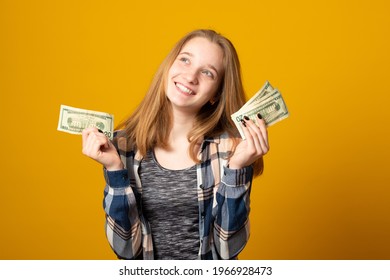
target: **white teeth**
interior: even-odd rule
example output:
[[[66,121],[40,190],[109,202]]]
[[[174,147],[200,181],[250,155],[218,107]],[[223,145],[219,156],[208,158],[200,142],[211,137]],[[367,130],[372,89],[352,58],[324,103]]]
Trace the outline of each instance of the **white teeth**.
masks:
[[[179,83],[176,83],[176,85],[181,91],[185,92],[190,95],[193,95],[193,91],[191,90]]]

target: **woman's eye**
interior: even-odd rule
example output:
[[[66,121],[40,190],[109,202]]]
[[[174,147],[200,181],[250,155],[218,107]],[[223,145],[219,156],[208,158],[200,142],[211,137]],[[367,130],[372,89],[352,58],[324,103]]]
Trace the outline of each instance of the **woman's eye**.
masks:
[[[188,64],[189,63],[189,59],[185,57],[181,57],[179,60],[183,62]]]
[[[214,78],[214,76],[212,72],[208,70],[204,70],[203,73],[207,76],[211,78]]]

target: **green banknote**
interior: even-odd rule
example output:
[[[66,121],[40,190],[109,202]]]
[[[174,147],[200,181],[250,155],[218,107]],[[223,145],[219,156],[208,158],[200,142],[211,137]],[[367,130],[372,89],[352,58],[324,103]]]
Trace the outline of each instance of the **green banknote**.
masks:
[[[101,130],[107,137],[111,139],[113,138],[114,120],[114,116],[107,113],[89,110],[72,107],[64,105],[61,105],[60,109],[60,113],[58,125],[57,130],[73,134],[82,134],[83,129],[90,127],[95,127]]]
[[[235,124],[243,140],[246,138],[242,129],[241,122],[245,116],[246,116],[253,120],[257,119],[257,114],[260,114],[268,127],[288,117],[289,113],[286,105],[281,94],[278,90],[273,88],[268,81],[267,81],[263,87],[238,111],[230,116]]]

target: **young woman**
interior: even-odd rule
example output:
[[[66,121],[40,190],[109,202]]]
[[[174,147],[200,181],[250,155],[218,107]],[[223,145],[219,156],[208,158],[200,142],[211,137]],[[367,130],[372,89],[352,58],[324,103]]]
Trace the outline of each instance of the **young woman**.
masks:
[[[160,66],[145,97],[134,113],[119,126],[112,142],[95,128],[86,128],[83,133],[83,153],[103,165],[106,183],[104,205],[106,216],[106,235],[111,246],[119,258],[126,259],[235,259],[247,243],[249,232],[250,191],[253,177],[260,174],[263,168],[263,157],[269,150],[267,130],[261,116],[254,122],[247,118],[241,123],[247,140],[242,141],[230,115],[240,109],[245,100],[241,77],[239,60],[235,48],[229,40],[212,30],[196,30],[188,34],[177,43]]]

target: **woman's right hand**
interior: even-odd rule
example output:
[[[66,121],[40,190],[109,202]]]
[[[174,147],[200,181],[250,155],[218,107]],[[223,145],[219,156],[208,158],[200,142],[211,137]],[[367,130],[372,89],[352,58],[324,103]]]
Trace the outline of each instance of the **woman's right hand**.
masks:
[[[82,153],[87,156],[95,160],[100,163],[109,171],[120,170],[124,168],[123,164],[117,152],[115,147],[106,135],[98,131],[98,129],[94,127],[90,127],[83,130],[82,135]]]

